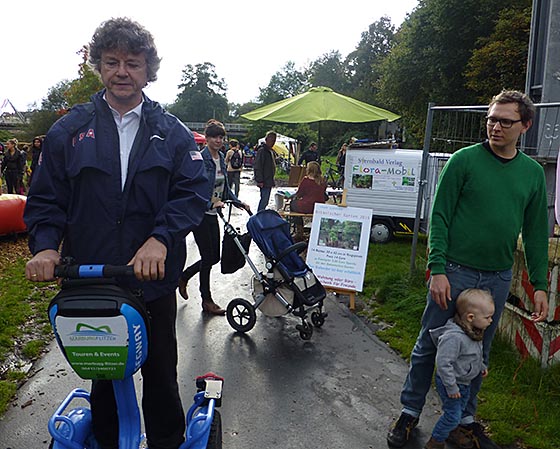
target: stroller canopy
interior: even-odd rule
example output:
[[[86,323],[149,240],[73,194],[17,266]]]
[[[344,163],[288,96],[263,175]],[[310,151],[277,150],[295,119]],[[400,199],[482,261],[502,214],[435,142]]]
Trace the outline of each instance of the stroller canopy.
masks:
[[[284,220],[276,211],[268,209],[264,209],[249,218],[247,228],[251,236],[261,251],[267,257],[276,259],[281,253],[293,244],[293,241],[289,231],[289,223]],[[308,271],[308,267],[299,255],[295,251],[289,253],[279,262],[291,276],[302,276]]]

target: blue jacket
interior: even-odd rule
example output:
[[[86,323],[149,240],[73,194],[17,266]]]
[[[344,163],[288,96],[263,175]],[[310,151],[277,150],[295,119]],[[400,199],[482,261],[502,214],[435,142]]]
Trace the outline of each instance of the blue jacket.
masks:
[[[208,200],[209,189],[202,158],[198,151],[191,132],[175,117],[165,112],[159,104],[145,97],[142,109],[141,123],[131,152],[125,188],[121,189],[121,179],[118,132],[111,112],[100,91],[92,97],[92,103],[77,106],[52,126],[43,143],[42,158],[35,174],[27,202],[24,217],[29,233],[29,245],[32,255],[49,248],[57,250],[63,242],[62,255],[72,257],[80,264],[127,264],[148,237],[154,237],[167,246],[166,277],[160,281],[140,282],[135,279],[122,281],[132,288],[143,288],[146,302],[174,291],[186,259],[185,236],[201,222]]]
[[[213,193],[216,176],[216,168],[215,163],[209,149],[206,145],[202,150],[201,153],[203,157],[206,173],[209,183],[208,192],[208,196],[210,199],[207,204],[207,209],[211,209],[212,206],[211,197]],[[227,168],[223,154],[218,150],[219,155],[221,170],[224,175],[224,179],[225,185],[222,197],[222,201],[231,200],[239,202],[240,201],[230,188],[227,178]]]

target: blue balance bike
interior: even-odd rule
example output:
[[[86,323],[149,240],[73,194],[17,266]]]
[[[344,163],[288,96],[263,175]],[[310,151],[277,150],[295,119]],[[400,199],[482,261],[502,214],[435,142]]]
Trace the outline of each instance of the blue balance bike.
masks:
[[[63,279],[62,288],[49,305],[48,314],[58,344],[72,368],[82,379],[112,380],[119,418],[119,449],[147,448],[146,436],[141,433],[141,420],[134,385],[133,376],[146,360],[148,352],[149,322],[143,300],[117,285],[115,278],[134,275],[132,266],[88,265],[76,265],[64,264],[56,267],[55,276]],[[186,416],[186,432],[185,441],[178,449],[222,449],[221,417],[216,408],[221,405],[223,379],[211,372],[196,379],[197,392]],[[52,438],[50,449],[99,449],[98,444],[93,436],[91,411],[86,405],[70,409],[71,403],[81,401],[89,405],[90,393],[79,388],[72,391],[60,405],[49,420],[48,428]]]

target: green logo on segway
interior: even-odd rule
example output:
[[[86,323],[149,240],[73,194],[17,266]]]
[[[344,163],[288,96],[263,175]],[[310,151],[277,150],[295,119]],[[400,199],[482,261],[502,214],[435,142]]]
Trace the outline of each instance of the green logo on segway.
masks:
[[[97,317],[85,318],[67,317],[57,316],[56,321],[56,329],[69,362],[78,375],[85,379],[124,379],[130,342],[126,320],[122,316],[110,317]]]

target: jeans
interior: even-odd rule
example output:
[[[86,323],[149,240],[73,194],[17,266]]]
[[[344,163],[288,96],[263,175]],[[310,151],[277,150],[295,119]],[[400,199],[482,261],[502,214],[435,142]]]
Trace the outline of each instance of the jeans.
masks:
[[[239,197],[240,185],[240,179],[241,171],[228,171],[227,174],[228,184],[230,188],[234,192],[235,196]]]
[[[455,300],[462,291],[468,288],[488,289],[494,298],[495,310],[492,324],[484,331],[483,348],[484,365],[488,366],[489,355],[492,341],[494,336],[509,293],[512,276],[512,269],[499,272],[480,271],[459,265],[448,261],[446,265],[446,273],[450,284],[452,301],[448,303],[448,310],[443,310],[432,300],[429,291],[427,297],[427,302],[421,321],[422,326],[411,355],[410,368],[401,393],[401,402],[404,412],[416,417],[420,415],[425,403],[426,396],[430,388],[435,365],[436,348],[429,334],[430,330],[444,325],[448,319],[455,315]],[[470,397],[462,417],[473,417],[476,411],[477,403],[477,395],[480,389],[482,381],[481,374],[471,382]]]
[[[150,318],[150,336],[148,357],[141,370],[143,380],[142,407],[149,448],[154,449],[176,449],[184,442],[185,420],[177,380],[177,365],[178,359],[176,333],[176,323],[177,305],[175,293],[172,293],[145,304]],[[90,396],[93,421],[93,430],[96,440],[102,448],[118,449],[118,419],[112,383],[107,380],[94,380]]]
[[[201,223],[193,232],[194,238],[198,248],[201,258],[186,269],[180,277],[186,281],[190,280],[195,274],[199,273],[200,292],[203,300],[211,300],[210,281],[210,273],[213,265],[220,261],[220,230],[217,215],[205,214]]]
[[[459,398],[450,398],[439,376],[436,374],[436,389],[442,401],[442,415],[437,422],[432,432],[432,437],[439,442],[445,441],[449,436],[450,432],[454,430],[460,423],[463,410],[465,409],[470,395],[470,385],[458,384],[459,390],[461,397]]]
[[[269,202],[272,189],[271,187],[263,187],[261,188],[260,189],[260,202],[259,202],[257,211],[265,210]]]

